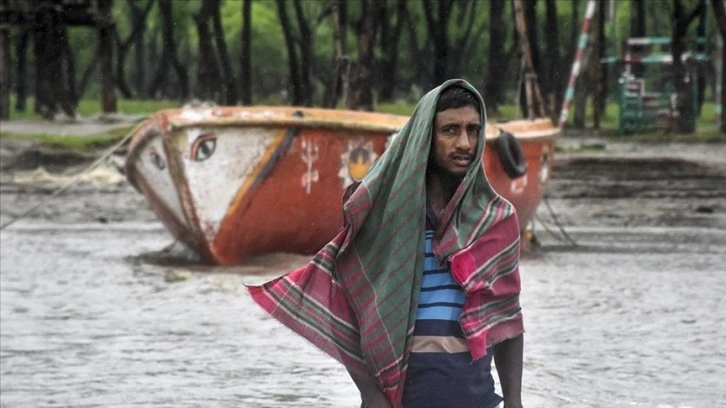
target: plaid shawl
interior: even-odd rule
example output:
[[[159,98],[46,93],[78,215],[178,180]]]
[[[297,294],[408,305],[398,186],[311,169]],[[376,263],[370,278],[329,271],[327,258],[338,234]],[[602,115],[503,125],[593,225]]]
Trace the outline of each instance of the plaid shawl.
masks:
[[[254,301],[274,317],[344,365],[352,375],[373,376],[393,407],[400,407],[408,356],[412,339],[423,267],[426,196],[425,174],[428,161],[436,105],[440,92],[451,85],[460,85],[472,91],[481,100],[481,117],[485,119],[484,103],[476,89],[464,80],[449,80],[431,91],[421,99],[409,121],[392,140],[390,145],[369,171],[344,204],[344,226],[331,242],[319,251],[307,266],[260,286],[247,287]],[[461,284],[468,298],[462,311],[461,324],[470,346],[473,358],[485,356],[487,347],[522,332],[522,319],[519,304],[519,228],[514,207],[492,189],[483,170],[481,159],[485,143],[483,131],[477,147],[477,159],[473,162],[443,213],[434,238],[434,251],[441,261],[450,261],[452,274]]]

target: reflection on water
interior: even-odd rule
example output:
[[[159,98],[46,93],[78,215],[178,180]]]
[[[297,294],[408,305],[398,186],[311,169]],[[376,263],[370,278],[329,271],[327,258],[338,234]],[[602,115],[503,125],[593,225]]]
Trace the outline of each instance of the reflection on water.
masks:
[[[158,223],[60,224],[27,221],[2,232],[0,264],[0,406],[5,407],[357,407],[357,391],[339,365],[267,317],[249,299],[241,283],[263,279],[259,273],[277,274],[305,262],[307,257],[280,254],[257,258],[240,267],[224,268],[151,262],[140,254],[159,251],[169,243],[168,235]],[[577,249],[546,241],[544,250],[524,256],[522,264],[526,326],[524,397],[527,407],[726,407],[726,297],[726,231],[656,228],[652,229],[576,229],[569,232],[582,245]]]

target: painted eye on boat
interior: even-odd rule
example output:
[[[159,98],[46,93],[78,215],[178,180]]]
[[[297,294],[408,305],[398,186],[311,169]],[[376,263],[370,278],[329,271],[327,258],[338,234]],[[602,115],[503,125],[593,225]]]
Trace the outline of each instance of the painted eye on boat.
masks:
[[[192,160],[199,162],[209,159],[215,152],[217,140],[217,136],[213,134],[203,134],[198,137],[194,142],[191,148],[191,156]]]
[[[151,163],[160,170],[164,170],[166,166],[164,159],[158,153],[155,148],[152,147],[149,152]]]

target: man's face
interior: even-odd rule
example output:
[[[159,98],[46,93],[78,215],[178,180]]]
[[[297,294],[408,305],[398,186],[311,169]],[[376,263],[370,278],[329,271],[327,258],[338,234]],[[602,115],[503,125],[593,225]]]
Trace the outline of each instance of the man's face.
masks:
[[[432,152],[430,158],[437,169],[454,176],[462,177],[475,157],[477,144],[482,127],[480,119],[479,111],[470,106],[445,110],[436,113],[432,139]]]

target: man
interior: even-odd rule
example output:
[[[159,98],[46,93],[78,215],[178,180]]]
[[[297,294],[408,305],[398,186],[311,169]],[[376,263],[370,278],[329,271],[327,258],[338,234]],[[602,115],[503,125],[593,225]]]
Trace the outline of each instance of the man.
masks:
[[[502,400],[494,394],[493,380],[489,371],[492,355],[502,384],[504,408],[521,407],[523,328],[519,297],[519,226],[513,206],[491,189],[480,162],[485,144],[484,134],[485,116],[483,100],[476,90],[464,80],[450,80],[423,96],[411,118],[359,184],[349,188],[344,205],[345,224],[339,234],[315,256],[309,265],[259,287],[248,288],[254,300],[280,321],[344,364],[360,391],[367,408],[494,407]]]

